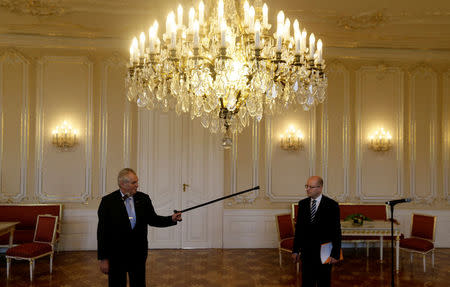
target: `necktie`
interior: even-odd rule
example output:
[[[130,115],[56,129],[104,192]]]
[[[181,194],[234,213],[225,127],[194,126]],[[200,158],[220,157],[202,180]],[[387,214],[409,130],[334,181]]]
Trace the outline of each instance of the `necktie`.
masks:
[[[314,199],[312,200],[311,209],[311,222],[315,222],[314,221],[316,210],[316,200]]]
[[[129,218],[132,229],[134,229],[136,223],[136,219],[134,207],[131,201],[134,199],[131,197],[124,197],[125,204],[126,208]]]

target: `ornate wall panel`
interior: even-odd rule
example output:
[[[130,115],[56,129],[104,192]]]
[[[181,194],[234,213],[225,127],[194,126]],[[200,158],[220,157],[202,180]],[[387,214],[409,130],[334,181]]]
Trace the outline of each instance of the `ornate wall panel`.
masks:
[[[181,190],[182,146],[181,136],[182,130],[182,123],[176,116],[174,112],[168,113],[155,111],[139,110],[138,169],[138,174],[140,178],[140,186],[139,190],[149,194],[152,200],[158,214],[169,214],[175,208],[179,208],[181,201],[180,188]],[[180,232],[172,228],[164,228],[162,229],[152,229],[149,234],[150,247],[157,248],[180,248]]]
[[[443,159],[443,179],[444,195],[446,199],[450,201],[450,70],[444,73],[443,79],[444,83],[443,88],[443,108],[442,115],[443,123],[442,121],[443,133],[442,149]]]
[[[315,116],[315,109],[306,112],[302,110],[294,111],[289,110],[284,113],[273,118],[266,117],[266,193],[270,200],[274,202],[293,202],[298,201],[299,196],[305,196],[306,194],[303,187],[308,177],[314,173],[315,167]],[[285,132],[289,125],[293,125],[303,133],[304,137],[304,146],[301,150],[295,151],[287,151],[280,148],[280,135]]]
[[[113,55],[103,63],[101,109],[100,138],[100,181],[99,183],[100,197],[118,188],[116,180],[118,172],[125,167],[129,167],[130,161],[130,143],[131,139],[130,122],[130,104],[125,95],[125,90],[123,78],[126,71],[126,64],[124,60],[117,55]],[[110,145],[107,141],[111,141]]]
[[[36,195],[41,202],[86,202],[91,196],[92,137],[92,129],[93,63],[85,57],[44,56],[38,62],[37,72],[36,129]],[[79,143],[71,149],[65,151],[58,148],[52,144],[52,130],[64,120],[70,122],[74,128],[79,131]]]
[[[410,161],[410,184],[411,194],[415,201],[424,202],[431,202],[436,198],[437,192],[437,144],[437,84],[437,76],[435,72],[427,67],[418,67],[411,73],[410,88],[410,112],[409,116],[410,126],[409,138]]]
[[[328,96],[322,110],[322,131],[321,135],[322,157],[322,175],[324,179],[324,193],[342,202],[347,200],[349,195],[349,177],[350,147],[350,106],[349,73],[345,66],[341,64],[332,64],[328,66]]]
[[[16,51],[12,50],[8,50],[2,55],[0,55],[0,201],[7,201],[18,202],[25,198],[27,186],[27,166],[28,138],[29,119],[28,110],[29,61]]]
[[[231,177],[231,193],[235,193],[259,185],[259,180],[258,176],[259,170],[259,127],[260,125],[258,121],[253,121],[250,127],[243,130],[238,136],[234,135],[233,138],[233,143],[231,153],[231,169],[230,173]],[[253,203],[256,198],[257,198],[259,191],[257,190],[249,193],[233,197],[236,203],[240,203],[244,202],[249,203]],[[238,144],[240,139],[244,144]],[[250,145],[245,143],[251,143]]]
[[[356,95],[356,179],[356,195],[363,201],[383,201],[403,195],[403,121],[404,108],[403,73],[400,68],[380,66],[376,67],[368,66],[357,70]],[[389,151],[377,152],[368,148],[368,136],[380,127],[391,132],[393,146]]]

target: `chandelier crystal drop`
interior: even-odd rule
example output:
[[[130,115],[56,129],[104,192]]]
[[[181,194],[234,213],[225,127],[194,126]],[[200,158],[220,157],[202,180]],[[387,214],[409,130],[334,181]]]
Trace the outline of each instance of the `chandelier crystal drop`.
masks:
[[[269,116],[281,112],[290,106],[302,107],[306,111],[318,103],[322,103],[326,99],[327,78],[324,72],[325,62],[322,57],[323,45],[320,39],[316,42],[314,34],[310,34],[308,44],[306,29],[301,30],[299,21],[295,20],[291,26],[290,18],[285,18],[283,11],[278,12],[276,30],[271,33],[271,25],[268,21],[268,7],[259,0],[251,7],[246,0],[239,14],[234,0],[219,0],[217,7],[205,7],[204,2],[199,3],[197,9],[189,8],[188,21],[184,22],[183,8],[180,4],[176,12],[172,12],[167,16],[165,32],[160,40],[158,36],[159,25],[157,21],[150,27],[147,38],[144,32],[133,39],[130,49],[130,63],[126,81],[127,97],[139,107],[151,110],[158,108],[164,111],[174,109],[178,115],[188,113],[192,119],[199,118],[202,125],[214,133],[226,133],[224,145],[229,145],[230,134],[239,132],[250,123],[250,118],[260,121],[264,115]],[[208,10],[213,12],[208,17],[204,12]],[[292,26],[294,35],[290,35]]]

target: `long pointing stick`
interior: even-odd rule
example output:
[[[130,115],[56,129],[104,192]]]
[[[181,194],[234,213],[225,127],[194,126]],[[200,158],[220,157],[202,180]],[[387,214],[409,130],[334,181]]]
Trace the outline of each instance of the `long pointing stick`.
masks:
[[[248,192],[259,189],[261,187],[257,186],[243,191],[242,191],[219,198],[203,203],[186,209],[180,211],[174,210],[174,213],[183,213],[203,206],[208,205],[212,203],[226,199],[232,197]]]

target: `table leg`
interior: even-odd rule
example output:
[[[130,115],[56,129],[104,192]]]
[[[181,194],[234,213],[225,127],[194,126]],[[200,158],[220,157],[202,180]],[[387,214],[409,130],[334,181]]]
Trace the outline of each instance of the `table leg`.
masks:
[[[383,244],[384,246],[383,241],[383,236],[380,236],[380,261],[383,261]]]
[[[399,236],[396,236],[396,271],[399,272]]]
[[[10,229],[9,244],[9,248],[11,248],[13,244],[13,240],[15,228],[15,226],[12,226]]]

